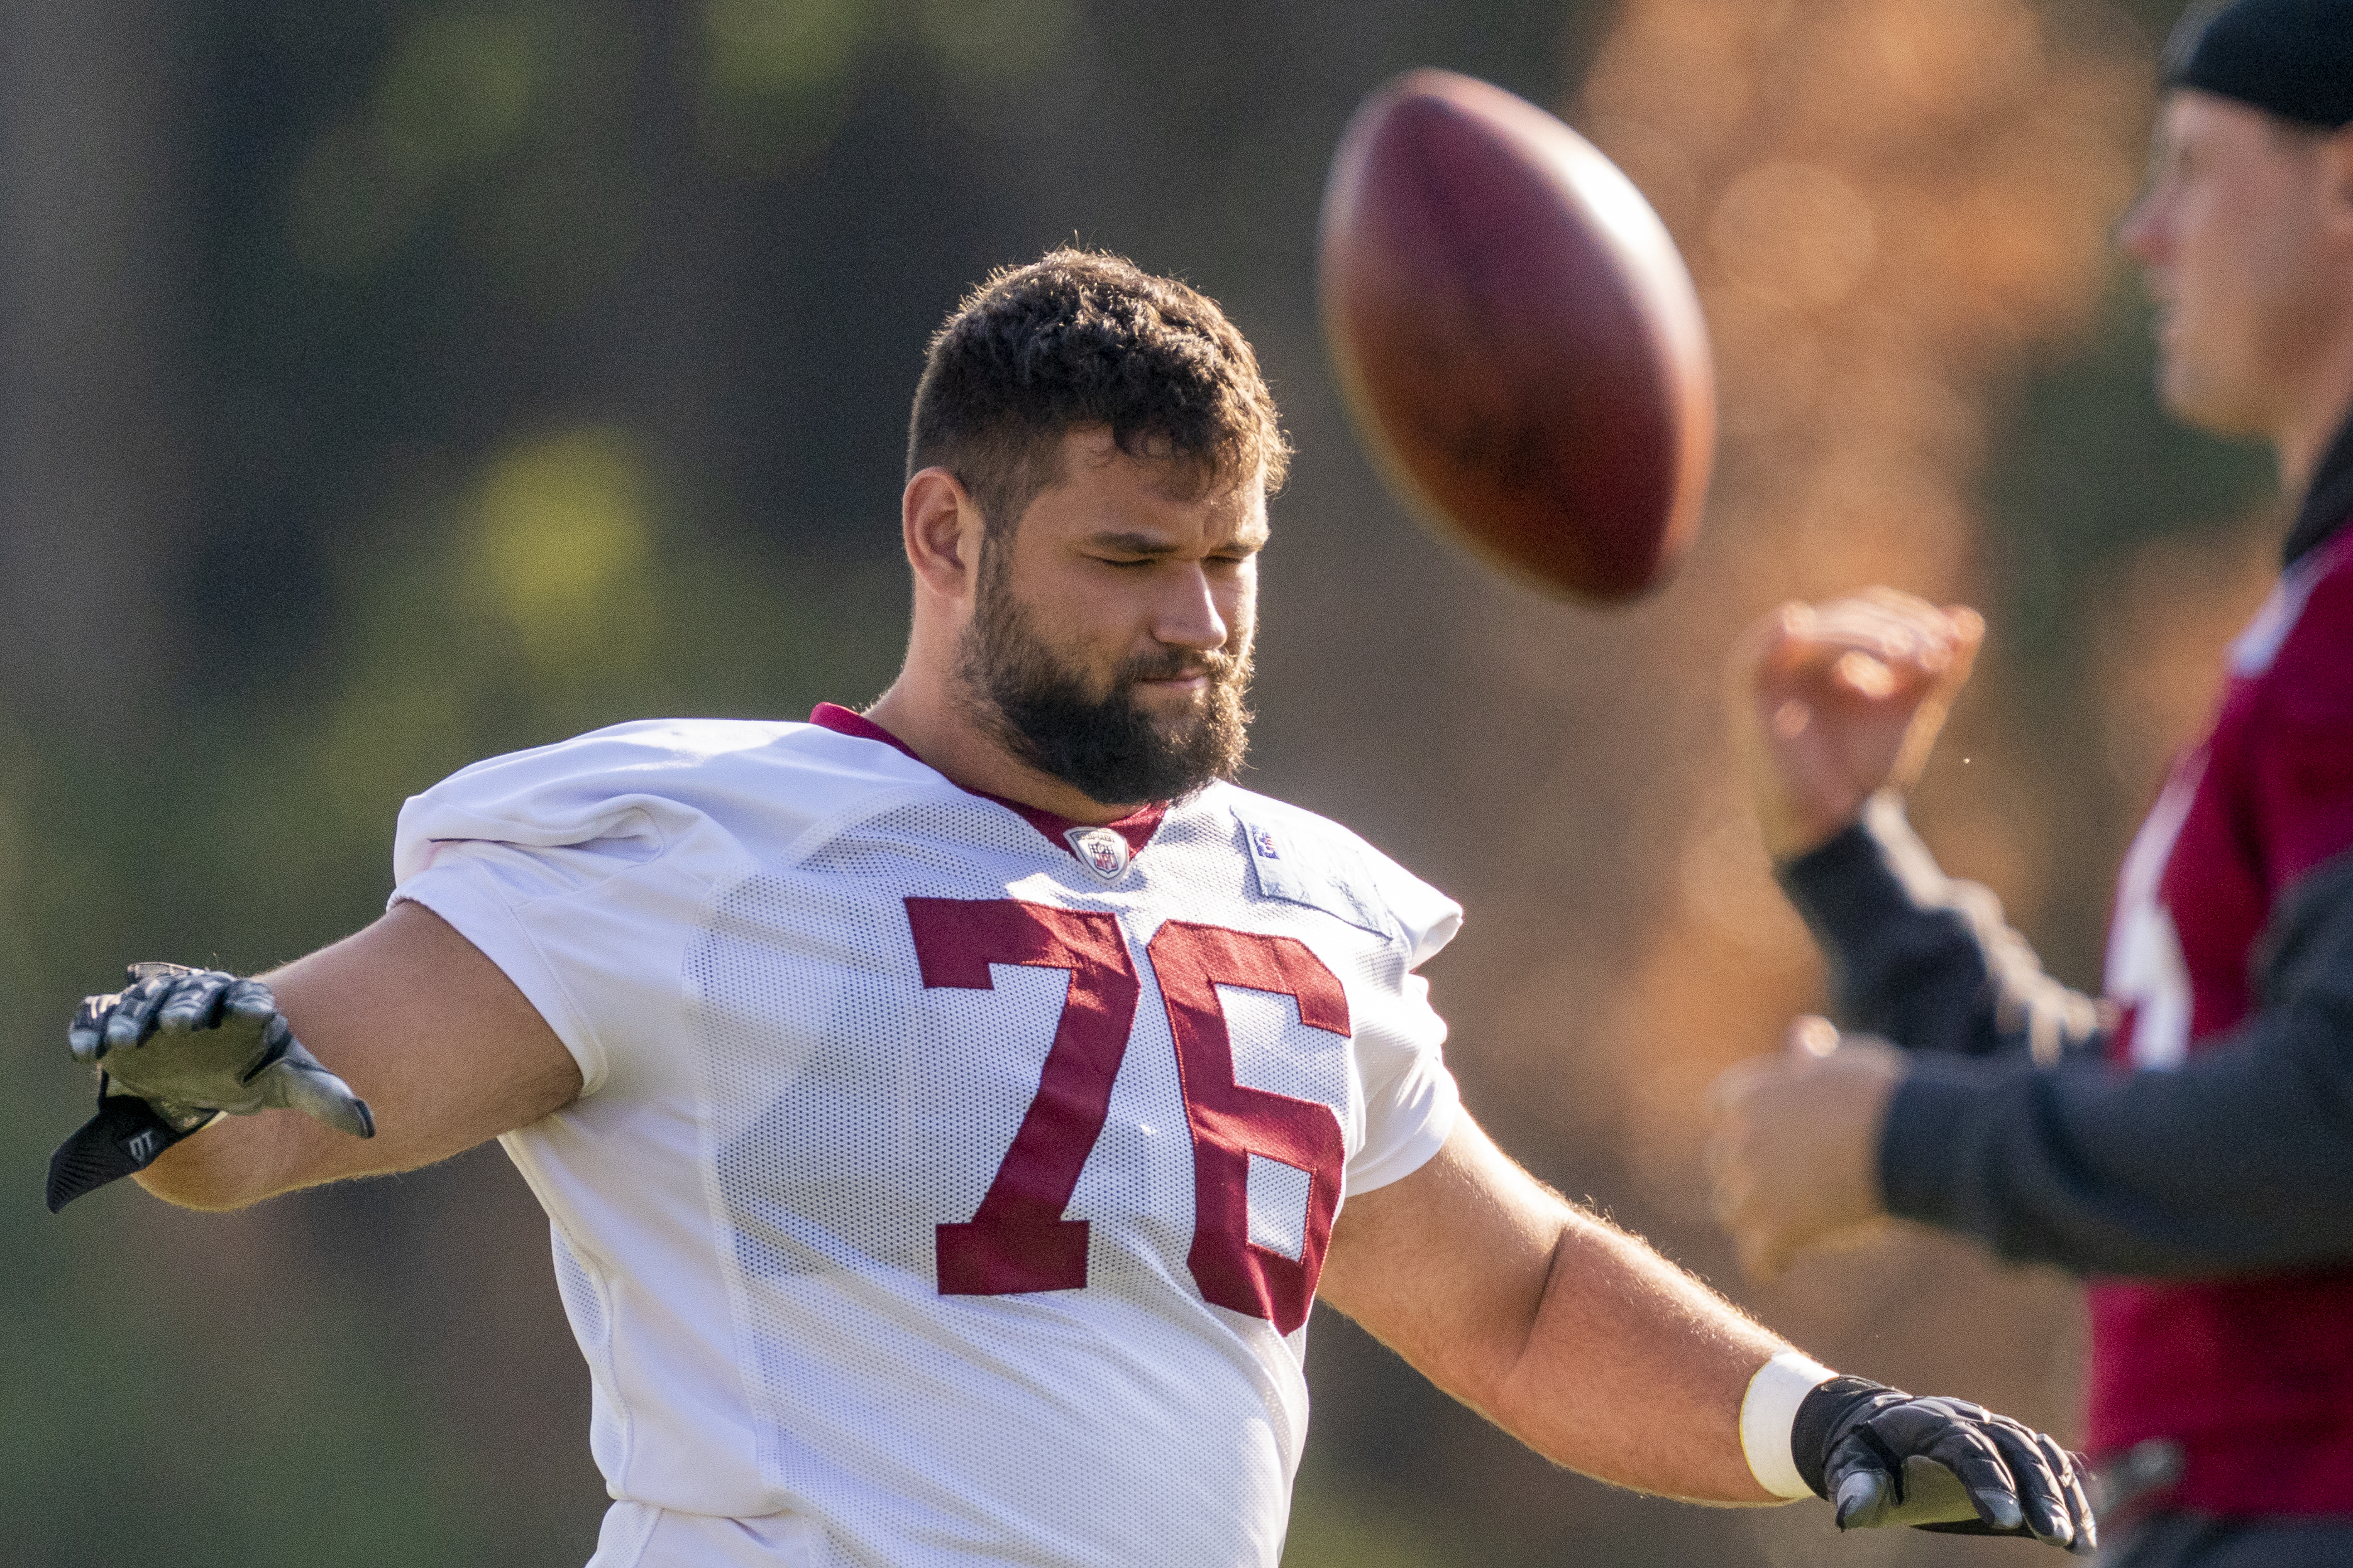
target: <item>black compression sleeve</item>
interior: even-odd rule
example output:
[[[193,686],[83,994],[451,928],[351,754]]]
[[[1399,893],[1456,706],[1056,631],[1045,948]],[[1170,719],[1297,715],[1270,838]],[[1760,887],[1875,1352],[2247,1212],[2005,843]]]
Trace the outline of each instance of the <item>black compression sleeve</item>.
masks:
[[[1883,1182],[1892,1212],[1978,1237],[2002,1256],[2097,1273],[2179,1278],[2319,1266],[2353,1259],[2353,854],[2308,873],[2282,901],[2262,952],[2259,1011],[2230,1038],[2168,1071],[2119,1072],[2086,1063],[2050,1069],[1954,1060],[1919,1059],[1890,1105],[1880,1148]]]
[[[1876,1034],[1911,1049],[1982,1058],[2030,1051],[2040,1061],[2095,1047],[2101,1033],[2095,1004],[2045,975],[2029,945],[2005,922],[1999,901],[1983,886],[1947,878],[1910,827],[1897,795],[1886,791],[1873,798],[1860,820],[1816,849],[1778,868],[1780,883],[1830,958],[1838,1021],[1850,1029]]]

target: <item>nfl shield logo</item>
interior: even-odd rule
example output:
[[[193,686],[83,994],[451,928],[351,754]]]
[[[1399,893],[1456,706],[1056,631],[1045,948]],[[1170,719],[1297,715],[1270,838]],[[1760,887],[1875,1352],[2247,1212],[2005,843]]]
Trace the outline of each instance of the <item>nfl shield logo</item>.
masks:
[[[1131,852],[1126,839],[1114,830],[1104,827],[1081,827],[1069,830],[1066,837],[1080,862],[1098,879],[1107,883],[1114,882],[1122,877],[1130,865]]]
[[[1272,860],[1281,858],[1274,837],[1270,830],[1262,826],[1253,826],[1250,830],[1250,837],[1253,849],[1258,858]]]

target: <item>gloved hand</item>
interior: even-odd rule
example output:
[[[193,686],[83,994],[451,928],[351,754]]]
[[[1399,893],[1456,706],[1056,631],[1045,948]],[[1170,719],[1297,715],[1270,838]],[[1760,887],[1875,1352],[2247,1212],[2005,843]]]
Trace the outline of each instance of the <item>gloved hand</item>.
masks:
[[[2087,1555],[2096,1548],[2095,1524],[2077,1462],[2052,1438],[1966,1400],[1915,1396],[1861,1378],[1841,1376],[1814,1388],[1799,1407],[1791,1433],[1792,1458],[1814,1492],[1833,1501],[1841,1530],[1900,1525],[1951,1533],[2025,1536]]]
[[[248,1114],[272,1108],[294,1108],[355,1137],[372,1137],[375,1124],[367,1105],[295,1039],[267,984],[171,963],[147,963],[132,965],[125,991],[84,998],[69,1030],[69,1044],[78,1061],[100,1067],[100,1113],[56,1151],[49,1173],[47,1202],[52,1213],[80,1194],[144,1168],[165,1149],[203,1128],[219,1114]]]

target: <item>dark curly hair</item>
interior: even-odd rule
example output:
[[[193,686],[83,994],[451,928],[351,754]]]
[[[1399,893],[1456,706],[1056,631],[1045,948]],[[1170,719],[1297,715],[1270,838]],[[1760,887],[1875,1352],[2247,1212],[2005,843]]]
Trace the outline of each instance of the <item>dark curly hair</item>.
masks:
[[[1061,437],[1072,429],[1107,426],[1119,449],[1137,458],[1172,458],[1194,469],[1204,487],[1240,483],[1261,472],[1270,494],[1281,487],[1291,451],[1251,348],[1216,303],[1182,282],[1148,274],[1123,257],[1061,247],[1022,268],[1000,268],[963,301],[933,338],[912,413],[906,472],[939,466],[953,473],[975,500],[992,539],[1008,535],[1039,491],[1058,481]]]

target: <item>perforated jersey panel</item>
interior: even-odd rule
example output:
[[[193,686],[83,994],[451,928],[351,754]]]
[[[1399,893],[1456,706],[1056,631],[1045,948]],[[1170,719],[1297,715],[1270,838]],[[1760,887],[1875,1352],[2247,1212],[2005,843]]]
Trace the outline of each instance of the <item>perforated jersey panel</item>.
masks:
[[[1297,937],[1360,987],[1402,970],[1398,945],[1311,909],[1254,899],[1233,817],[1212,809],[1174,813],[1121,884],[1107,889],[1019,819],[976,798],[949,798],[896,810],[839,836],[791,868],[753,876],[722,893],[688,963],[713,1088],[718,1186],[730,1226],[764,1464],[776,1485],[828,1520],[842,1563],[921,1561],[1272,1562],[1304,1424],[1303,1337],[1204,1301],[1187,1264],[1195,1221],[1191,1138],[1173,1041],[1145,948],[1165,917]],[[1064,1215],[1089,1224],[1085,1289],[1006,1296],[942,1296],[936,1265],[937,1227],[972,1220],[1030,1108],[1071,985],[1068,969],[992,964],[989,990],[923,986],[905,900],[1005,900],[1117,915],[1143,989],[1105,1118]],[[1348,1037],[1302,1025],[1294,998],[1220,986],[1238,1083],[1329,1106],[1352,1149],[1364,1140],[1364,1100]],[[1279,1165],[1251,1179],[1252,1227],[1296,1258],[1308,1200],[1305,1174]],[[1234,1500],[1213,1509],[1167,1507],[1193,1496]]]
[[[1434,1149],[1452,1104],[1437,1053],[1443,1031],[1405,967],[1414,940],[1388,918],[1346,837],[1296,812],[1272,817],[1290,880],[1272,897],[1255,879],[1236,792],[1219,787],[1175,808],[1122,877],[1107,885],[1012,812],[937,783],[874,742],[797,738],[784,725],[772,752],[737,746],[723,793],[700,762],[672,786],[633,755],[622,783],[634,797],[687,801],[664,834],[696,853],[693,876],[665,881],[659,859],[486,912],[445,880],[434,904],[509,955],[533,996],[567,989],[613,1044],[615,1089],[508,1140],[560,1226],[555,1264],[569,1315],[598,1379],[597,1454],[619,1496],[688,1513],[802,1516],[788,1562],[837,1564],[1276,1565],[1307,1413],[1299,1319],[1339,1193],[1359,1165],[1390,1179]],[[797,747],[818,757],[824,799],[765,817],[760,767],[791,789]],[[841,806],[865,751],[876,753],[872,816]],[[1220,965],[1251,983],[1203,984],[1206,967],[1160,981],[1169,963]],[[944,1226],[978,1248],[944,1277]],[[626,968],[669,929],[668,970]],[[1193,1115],[1211,1102],[1243,1130],[1204,1132]],[[559,779],[575,817],[590,785]],[[908,900],[930,900],[921,939]]]
[[[585,1352],[595,1357],[607,1342],[607,1324],[604,1307],[596,1283],[557,1231],[551,1229],[552,1249],[561,1300],[572,1327]]]

